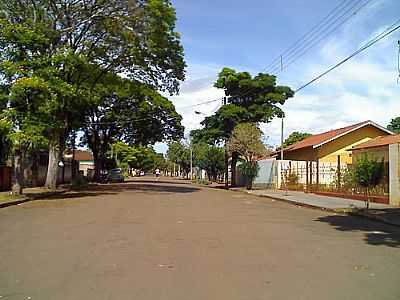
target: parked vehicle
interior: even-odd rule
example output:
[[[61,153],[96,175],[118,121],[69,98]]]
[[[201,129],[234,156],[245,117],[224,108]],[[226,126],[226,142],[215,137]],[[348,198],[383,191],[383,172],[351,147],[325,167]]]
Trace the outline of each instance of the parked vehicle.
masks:
[[[118,168],[117,169],[113,169],[108,171],[107,180],[107,182],[118,182],[120,183],[124,182],[124,178],[123,174],[122,169]]]

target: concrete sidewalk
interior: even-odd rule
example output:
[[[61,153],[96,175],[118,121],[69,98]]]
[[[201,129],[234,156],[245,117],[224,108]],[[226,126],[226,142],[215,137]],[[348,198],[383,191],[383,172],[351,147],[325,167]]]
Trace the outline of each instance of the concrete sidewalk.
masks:
[[[350,214],[364,217],[396,226],[400,226],[400,208],[388,205],[376,203],[370,203],[370,209],[366,210],[364,201],[325,196],[308,193],[293,191],[269,190],[253,190],[246,192],[250,194],[286,202],[297,205],[340,213],[348,213]]]
[[[296,204],[329,210],[334,210],[361,209],[365,208],[365,203],[363,201],[325,196],[295,191],[268,190],[253,190],[248,193],[257,195],[290,202],[294,202]],[[375,203],[370,203],[370,209],[387,209],[393,206],[383,204]]]
[[[17,196],[12,195],[10,191],[0,192],[0,208],[2,208],[20,204],[31,201],[45,198],[51,196],[62,194],[69,190],[65,188],[61,188],[55,191],[51,191],[45,188],[41,187],[37,187],[33,188],[24,188],[24,194]]]

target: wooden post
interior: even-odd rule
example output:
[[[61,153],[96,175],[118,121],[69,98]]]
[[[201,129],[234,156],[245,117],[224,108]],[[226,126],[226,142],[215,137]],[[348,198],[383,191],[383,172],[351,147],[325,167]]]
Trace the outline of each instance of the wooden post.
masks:
[[[339,154],[337,157],[337,189],[340,190],[341,184],[341,170],[340,165],[341,167],[341,158]]]
[[[309,169],[308,165],[309,167],[309,163],[310,162],[306,161],[306,192],[308,192],[309,188]]]
[[[319,189],[319,159],[317,159],[316,162],[316,185],[318,191]]]
[[[312,190],[313,184],[313,161],[310,161],[310,166],[309,164],[310,170],[310,181],[309,179],[310,185],[310,190]]]

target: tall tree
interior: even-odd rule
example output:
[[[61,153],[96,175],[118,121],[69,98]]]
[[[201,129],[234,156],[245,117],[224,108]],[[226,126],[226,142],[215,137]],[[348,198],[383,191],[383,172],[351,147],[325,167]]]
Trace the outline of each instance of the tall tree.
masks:
[[[249,122],[254,123],[269,122],[276,117],[283,117],[284,113],[281,108],[288,98],[293,97],[294,93],[289,87],[277,85],[275,76],[268,74],[260,73],[253,77],[249,72],[238,72],[229,68],[224,68],[219,74],[218,78],[214,86],[218,88],[224,89],[227,100],[227,104],[222,107],[212,116],[205,118],[202,123],[203,129],[193,132],[193,135],[196,140],[203,140],[207,142],[222,142],[229,139],[234,128],[237,124]],[[232,176],[232,185],[235,186],[235,173],[238,156],[238,152],[233,152],[231,164]]]
[[[0,74],[10,86],[20,78],[37,76],[47,83],[51,96],[40,111],[48,123],[49,153],[49,164],[46,185],[50,188],[56,188],[58,163],[64,148],[65,139],[74,127],[80,127],[83,118],[82,113],[89,107],[96,104],[92,98],[93,87],[107,72],[122,73],[127,77],[135,79],[172,94],[178,92],[179,81],[184,79],[184,69],[183,50],[179,40],[179,35],[175,31],[175,11],[168,0],[129,0],[107,1],[103,0],[85,1],[24,0],[18,1],[6,0],[0,2]]]
[[[86,115],[86,123],[82,130],[85,132],[83,142],[88,144],[94,155],[95,167],[95,180],[100,179],[100,172],[104,167],[108,150],[110,149],[110,145],[116,141],[122,141],[130,145],[138,145],[143,146],[152,145],[157,142],[174,140],[182,138],[184,129],[181,123],[182,117],[175,111],[175,107],[172,103],[149,86],[140,83],[110,75],[105,78],[104,82],[97,84],[98,88],[99,105],[89,109]]]
[[[400,117],[395,117],[397,118],[392,119],[390,123],[390,124],[386,127],[390,130],[398,134],[400,134]]]
[[[223,175],[224,167],[224,149],[220,147],[215,146],[204,143],[193,144],[194,160],[194,165],[206,171],[209,180],[217,181],[218,176]]]
[[[174,141],[176,142],[169,143],[167,152],[167,156],[168,160],[180,166],[182,172],[183,171],[187,176],[190,172],[190,148],[186,145],[180,142]]]
[[[229,141],[229,150],[232,152],[237,152],[240,156],[244,158],[244,162],[240,166],[242,173],[247,179],[247,188],[251,190],[253,182],[257,175],[259,167],[257,159],[266,153],[266,149],[265,145],[261,142],[262,134],[260,129],[253,123],[243,123],[236,126],[233,131],[231,137]]]

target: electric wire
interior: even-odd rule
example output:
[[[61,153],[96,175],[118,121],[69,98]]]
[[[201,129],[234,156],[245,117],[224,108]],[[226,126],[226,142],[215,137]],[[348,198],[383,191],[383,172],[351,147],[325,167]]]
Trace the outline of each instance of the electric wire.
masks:
[[[287,48],[279,55],[274,59],[271,62],[265,69],[268,70],[275,65],[275,62],[280,64],[280,58],[284,56],[299,44],[303,42],[304,38],[305,39],[313,32],[319,27],[324,25],[324,23],[332,17],[332,15],[336,14],[336,10],[337,10],[344,4],[349,0],[344,0],[332,10],[323,18],[316,24],[307,32],[298,39],[290,46]]]
[[[400,29],[400,25],[396,25],[400,23],[400,19],[395,22],[392,25],[372,39],[363,46],[344,59],[339,62],[322,73],[305,84],[304,84],[295,90],[295,94],[312,84],[332,71],[345,63],[350,60],[354,57],[363,52],[378,42],[396,31]]]
[[[295,62],[306,54],[306,53],[339,29],[341,27],[364,8],[374,0],[369,0],[362,2],[365,0],[359,0],[339,16],[334,19],[329,25],[328,27],[319,32],[317,31],[310,35],[310,40],[305,40],[304,44],[297,48],[292,51],[283,58],[283,63],[276,66],[268,71],[273,74],[279,73],[286,69]],[[361,6],[358,5],[361,4]]]

